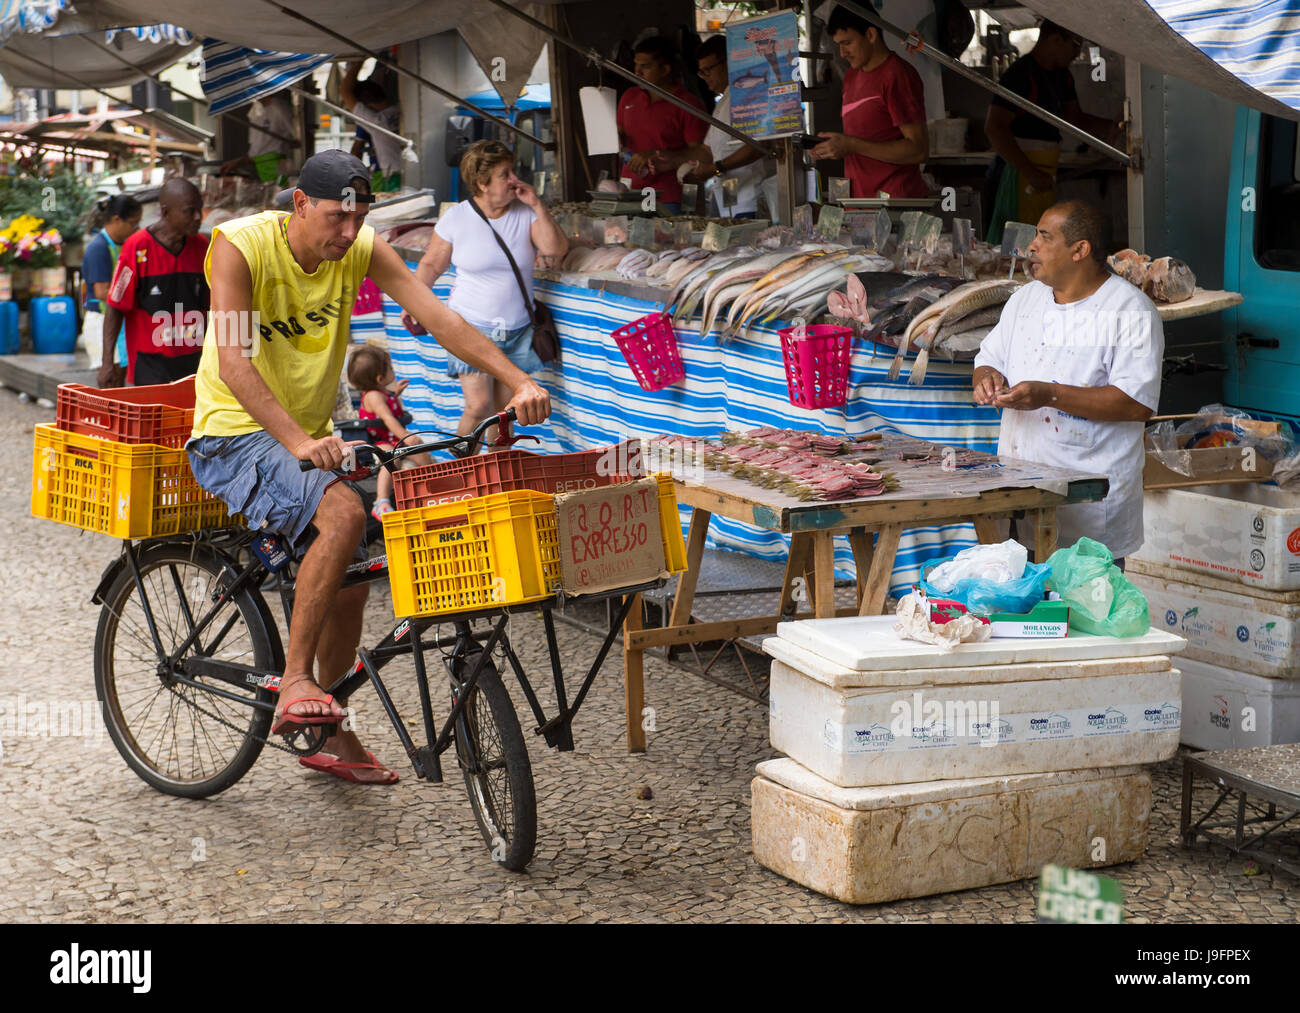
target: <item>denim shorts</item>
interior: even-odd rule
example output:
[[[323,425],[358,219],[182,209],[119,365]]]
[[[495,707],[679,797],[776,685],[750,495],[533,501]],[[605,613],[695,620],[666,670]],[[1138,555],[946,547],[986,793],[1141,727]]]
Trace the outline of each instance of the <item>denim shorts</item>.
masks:
[[[223,501],[232,514],[242,514],[249,528],[282,534],[299,551],[304,550],[316,533],[311,522],[328,487],[344,477],[341,471],[301,470],[297,459],[265,430],[233,436],[202,436],[190,438],[186,446],[192,470],[200,486]],[[364,534],[357,553],[358,560],[368,558]]]
[[[534,374],[541,370],[544,364],[532,347],[532,324],[528,323],[517,329],[496,328],[471,324],[477,330],[496,344],[511,362],[526,374]],[[448,352],[447,376],[456,378],[481,372]]]

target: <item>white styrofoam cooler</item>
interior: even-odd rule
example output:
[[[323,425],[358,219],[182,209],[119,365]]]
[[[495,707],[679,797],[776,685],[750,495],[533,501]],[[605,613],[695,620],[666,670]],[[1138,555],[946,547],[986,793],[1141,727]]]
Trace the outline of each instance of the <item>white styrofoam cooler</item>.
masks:
[[[753,856],[762,865],[805,886],[849,903],[875,903],[976,887],[1035,876],[1048,863],[1084,868],[1136,860],[1142,856],[1147,841],[1152,794],[1150,776],[1138,767],[1077,770],[996,778],[969,778],[872,788],[839,788],[787,758],[760,763],[752,787]]]
[[[1028,663],[1057,663],[1086,660],[1141,657],[1177,653],[1186,645],[1178,636],[1153,628],[1138,636],[1119,638],[1072,633],[1063,639],[993,639],[982,642],[958,644],[948,652],[937,646],[902,639],[894,632],[895,616],[872,616],[804,620],[778,623],[777,637],[851,670],[866,672],[870,671],[998,666]]]
[[[1202,749],[1250,748],[1300,741],[1300,680],[1271,679],[1189,659],[1180,659],[1179,665],[1182,675],[1182,715],[1181,742]]]
[[[1152,622],[1184,637],[1188,643],[1182,657],[1245,671],[1269,678],[1291,679],[1300,676],[1300,604],[1281,602],[1259,587],[1228,591],[1199,584],[1195,574],[1145,562],[1125,575],[1147,598]]]
[[[1250,482],[1160,491],[1148,490],[1144,497],[1144,543],[1132,558],[1235,580],[1247,586],[1276,590],[1300,590],[1300,494],[1286,493],[1274,486]]]
[[[1181,706],[1179,673],[1170,666],[1156,671],[1124,671],[1124,660],[1094,662],[1095,670],[1081,666],[1074,678],[1033,678],[1033,665],[1017,666],[1020,680],[978,684],[933,683],[903,687],[829,685],[825,662],[787,644],[768,652],[785,657],[772,663],[769,686],[771,745],[837,786],[853,787],[1141,764],[1169,759],[1177,750]]]

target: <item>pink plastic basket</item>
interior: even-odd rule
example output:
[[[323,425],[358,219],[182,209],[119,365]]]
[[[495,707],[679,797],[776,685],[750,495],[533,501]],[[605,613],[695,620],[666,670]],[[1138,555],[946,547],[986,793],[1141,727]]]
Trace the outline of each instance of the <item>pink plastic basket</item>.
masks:
[[[789,399],[792,405],[809,409],[839,406],[846,404],[853,335],[848,328],[832,325],[812,325],[779,330],[787,378]]]
[[[685,374],[677,345],[676,336],[667,313],[660,312],[643,317],[614,331],[612,335],[642,389],[652,393],[683,379]]]
[[[359,315],[383,311],[383,295],[376,283],[371,278],[365,278],[360,285],[357,298],[352,313]]]

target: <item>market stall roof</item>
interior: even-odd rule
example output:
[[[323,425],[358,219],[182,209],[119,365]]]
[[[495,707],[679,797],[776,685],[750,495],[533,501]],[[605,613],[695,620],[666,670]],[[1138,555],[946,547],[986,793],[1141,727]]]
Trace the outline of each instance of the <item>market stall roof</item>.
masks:
[[[154,75],[182,59],[198,43],[189,33],[172,25],[153,25],[121,31],[66,32],[61,21],[46,32],[12,31],[0,47],[0,75],[10,87],[72,89],[113,87],[132,83]]]
[[[59,114],[35,122],[7,124],[0,139],[2,143],[63,148],[82,148],[121,153],[129,149],[144,149],[152,145],[162,152],[183,152],[202,155],[206,141],[211,140],[211,133],[181,120],[163,111],[110,110],[85,114]],[[154,132],[152,143],[148,132],[151,128]]]
[[[1024,5],[1079,34],[1084,38],[1245,106],[1287,119],[1300,120],[1300,5],[1291,0],[1229,4],[1219,0],[1110,0],[1023,0]]]

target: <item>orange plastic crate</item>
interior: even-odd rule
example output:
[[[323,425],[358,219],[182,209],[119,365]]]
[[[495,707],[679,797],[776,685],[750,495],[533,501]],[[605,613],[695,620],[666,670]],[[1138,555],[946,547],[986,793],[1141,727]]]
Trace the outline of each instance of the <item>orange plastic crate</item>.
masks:
[[[194,377],[190,376],[170,384],[99,389],[77,384],[61,384],[58,389],[56,408],[56,424],[59,429],[130,444],[152,444],[181,449],[190,436],[193,424],[195,398]]]
[[[64,431],[51,425],[36,425],[32,491],[32,515],[120,538],[144,538],[233,524],[223,503],[203,490],[194,479],[185,450],[152,445],[132,445]]]
[[[639,448],[634,440],[621,444],[577,452],[557,454],[538,454],[522,450],[508,450],[404,470],[394,474],[394,502],[396,509],[402,510],[516,490],[529,490],[553,494],[572,492],[629,481],[642,476],[629,473],[629,466],[639,461]]]

